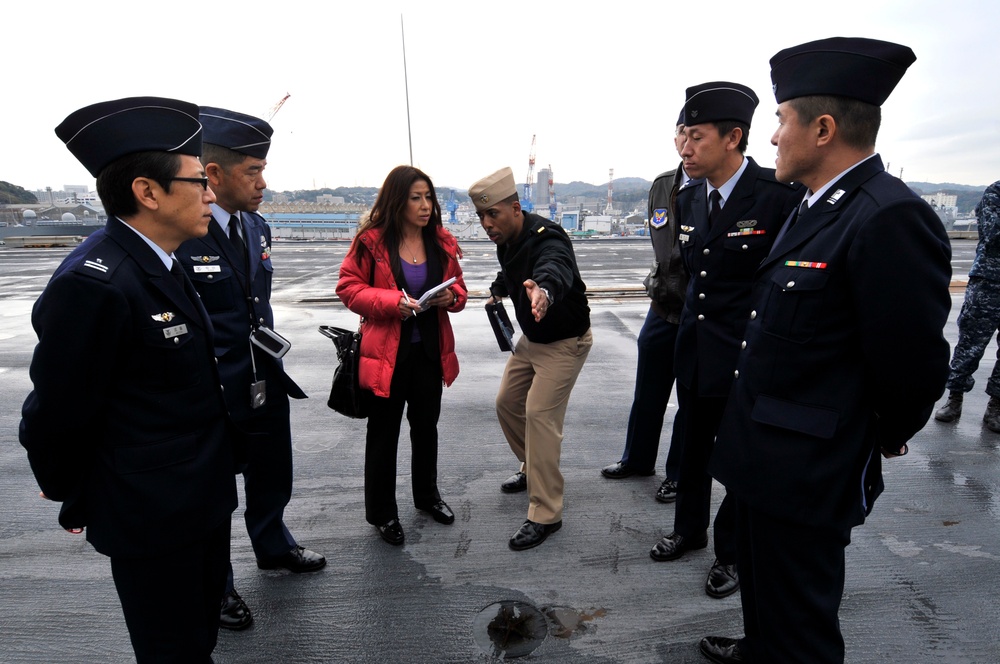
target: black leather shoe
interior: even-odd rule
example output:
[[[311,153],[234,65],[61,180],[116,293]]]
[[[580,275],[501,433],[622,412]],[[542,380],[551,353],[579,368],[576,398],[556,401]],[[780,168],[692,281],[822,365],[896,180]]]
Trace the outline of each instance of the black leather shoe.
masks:
[[[738,591],[740,586],[739,579],[735,564],[729,565],[722,565],[717,558],[711,568],[706,581],[705,591],[708,596],[715,598],[724,598],[729,596]]]
[[[379,533],[383,540],[390,544],[398,546],[404,544],[404,534],[400,524],[397,519],[393,519],[381,525],[376,526]]]
[[[716,664],[726,664],[741,663],[745,661],[739,647],[739,640],[731,638],[715,636],[703,637],[699,644],[699,648],[703,655]]]
[[[299,546],[297,546],[285,554],[274,558],[263,559],[257,558],[258,568],[267,570],[283,568],[295,573],[313,572],[322,568],[327,564],[324,556]]]
[[[501,490],[506,493],[518,493],[526,490],[527,486],[526,476],[525,473],[519,471],[510,477],[501,484]]]
[[[443,500],[440,500],[429,507],[422,507],[418,506],[418,509],[431,515],[436,522],[443,524],[449,524],[453,523],[455,519],[455,515],[449,507]]]
[[[611,479],[622,479],[630,477],[634,475],[645,476],[649,476],[655,474],[655,470],[647,471],[640,471],[619,461],[602,469],[601,474],[605,477]]]
[[[665,479],[658,489],[655,495],[656,500],[663,503],[670,503],[675,501],[677,497],[677,482],[670,479]]]
[[[707,533],[703,533],[700,538],[688,538],[673,532],[663,538],[650,550],[650,556],[653,560],[660,561],[668,561],[676,559],[680,557],[686,552],[692,550],[702,549],[706,547],[708,542]]]
[[[252,624],[253,620],[251,612],[246,604],[234,589],[234,590],[224,595],[221,602],[220,623],[220,627],[228,630],[239,631],[247,628]]]
[[[509,541],[509,546],[512,550],[517,551],[529,549],[540,545],[552,533],[558,531],[561,527],[561,520],[552,524],[541,524],[527,519]]]

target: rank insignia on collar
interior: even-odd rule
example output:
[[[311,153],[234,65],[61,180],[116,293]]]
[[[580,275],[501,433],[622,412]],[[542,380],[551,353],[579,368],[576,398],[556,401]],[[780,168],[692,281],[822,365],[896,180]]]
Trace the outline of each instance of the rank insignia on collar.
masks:
[[[827,200],[827,203],[831,204],[835,204],[845,193],[845,191],[841,189],[837,189]]]
[[[267,241],[265,236],[261,234],[260,239],[260,245],[263,249],[267,247]]]
[[[169,322],[175,318],[175,314],[172,312],[162,312],[164,313],[150,315],[154,321],[161,322]]]
[[[206,263],[217,262],[221,258],[218,256],[191,256],[191,260],[195,262]]]

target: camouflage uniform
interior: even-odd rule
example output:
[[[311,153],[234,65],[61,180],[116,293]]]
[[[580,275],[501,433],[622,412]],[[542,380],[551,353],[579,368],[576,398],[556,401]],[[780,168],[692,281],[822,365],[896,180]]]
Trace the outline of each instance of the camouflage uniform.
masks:
[[[963,305],[958,318],[959,337],[951,362],[947,388],[951,392],[969,392],[974,384],[974,374],[988,345],[1000,326],[1000,180],[989,186],[976,209],[979,239],[974,261],[969,273],[969,281]],[[1000,350],[998,348],[997,359],[985,390],[991,397],[1000,397]]]

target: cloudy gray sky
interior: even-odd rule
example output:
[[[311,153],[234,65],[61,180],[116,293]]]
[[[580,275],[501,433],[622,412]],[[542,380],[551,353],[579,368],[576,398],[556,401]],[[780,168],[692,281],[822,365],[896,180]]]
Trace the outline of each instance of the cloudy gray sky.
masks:
[[[400,24],[405,24],[413,161],[441,187],[462,187],[502,166],[511,165],[519,182],[526,178],[531,137],[537,135],[536,170],[551,165],[557,182],[607,183],[608,174],[649,178],[676,165],[671,132],[687,86],[714,80],[732,80],[751,86],[761,99],[751,130],[749,154],[772,168],[775,154],[769,140],[775,126],[768,60],[778,49],[829,36],[865,36],[907,44],[918,58],[883,108],[883,126],[877,146],[892,173],[906,180],[986,185],[1000,178],[1000,84],[1000,4],[989,0],[842,0],[831,4],[767,0],[690,3],[623,0],[600,3],[550,0],[379,2],[236,1],[148,3],[100,0],[89,3],[41,0],[7,6],[0,56],[6,71],[0,178],[31,189],[94,182],[54,135],[53,128],[74,109],[102,100],[139,95],[167,96],[263,116],[288,92],[291,96],[272,121],[275,130],[267,174],[271,189],[380,185],[390,168],[410,161]]]

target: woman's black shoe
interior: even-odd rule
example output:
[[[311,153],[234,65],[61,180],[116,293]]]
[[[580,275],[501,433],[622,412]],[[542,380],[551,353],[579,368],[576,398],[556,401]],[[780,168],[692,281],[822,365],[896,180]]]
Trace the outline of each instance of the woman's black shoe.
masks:
[[[443,500],[441,500],[428,507],[418,506],[418,509],[431,515],[436,522],[447,525],[453,523],[455,519],[455,515],[449,507]]]
[[[392,545],[402,545],[404,542],[404,534],[400,524],[397,519],[393,519],[383,524],[376,527],[383,540]]]

